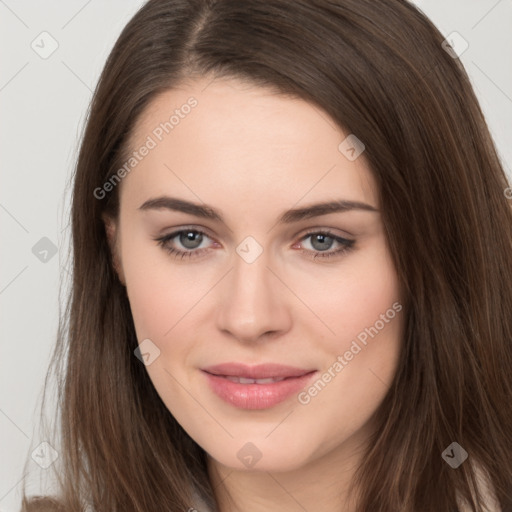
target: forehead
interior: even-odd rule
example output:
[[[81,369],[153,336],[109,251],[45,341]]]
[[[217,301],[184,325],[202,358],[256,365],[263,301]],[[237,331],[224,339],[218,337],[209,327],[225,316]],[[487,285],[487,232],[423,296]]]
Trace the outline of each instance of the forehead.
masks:
[[[143,146],[151,147],[137,163],[122,182],[123,194],[132,200],[141,202],[150,196],[163,193],[182,194],[192,200],[203,200],[208,203],[223,198],[227,205],[230,199],[254,208],[265,201],[291,207],[303,198],[304,202],[340,198],[365,201],[378,207],[374,181],[363,154],[352,162],[339,148],[340,143],[350,134],[335,124],[328,114],[316,106],[301,99],[276,94],[270,90],[233,80],[198,80],[160,94],[154,98],[138,119],[129,143],[130,153],[140,150]]]

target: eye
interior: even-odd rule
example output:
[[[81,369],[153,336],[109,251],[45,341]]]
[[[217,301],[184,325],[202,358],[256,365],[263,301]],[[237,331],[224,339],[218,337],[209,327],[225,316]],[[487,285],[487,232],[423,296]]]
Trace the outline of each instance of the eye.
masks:
[[[339,256],[353,249],[356,240],[350,240],[336,235],[328,230],[321,230],[319,231],[312,231],[303,236],[301,240],[311,239],[310,243],[314,250],[313,251],[301,249],[302,251],[307,253],[308,257],[313,259],[322,258],[330,258],[335,256]],[[329,248],[334,242],[342,246],[337,249],[328,251]]]
[[[207,248],[199,248],[205,238],[211,238],[203,231],[190,228],[185,228],[167,235],[153,239],[168,253],[179,259],[197,257],[207,251]],[[312,250],[301,248],[301,252],[306,253],[307,256],[313,259],[320,258],[330,258],[334,256],[339,256],[353,248],[356,240],[350,240],[336,235],[328,230],[311,231],[302,237],[301,241],[311,239]],[[334,250],[329,250],[333,243],[338,244],[340,247]],[[175,244],[178,243],[187,250],[176,249]]]
[[[192,229],[181,229],[183,230],[176,231],[168,235],[166,235],[154,239],[165,251],[174,256],[181,259],[195,257],[204,252],[205,249],[197,250],[204,237],[210,238],[203,231]],[[175,248],[170,242],[177,237],[180,244],[188,250],[180,250]]]

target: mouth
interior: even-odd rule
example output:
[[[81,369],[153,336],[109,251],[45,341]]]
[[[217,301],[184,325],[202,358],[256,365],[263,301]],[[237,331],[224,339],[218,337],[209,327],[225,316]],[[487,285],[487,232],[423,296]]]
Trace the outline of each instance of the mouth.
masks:
[[[312,370],[274,364],[251,366],[235,363],[228,363],[202,369],[202,373],[206,376],[209,387],[222,400],[235,407],[243,409],[267,409],[285,401],[302,390],[310,381],[314,375],[318,373],[317,370]]]

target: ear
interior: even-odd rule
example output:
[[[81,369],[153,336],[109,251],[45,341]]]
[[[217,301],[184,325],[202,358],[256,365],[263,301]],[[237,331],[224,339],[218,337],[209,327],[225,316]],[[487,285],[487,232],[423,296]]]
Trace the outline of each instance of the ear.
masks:
[[[113,266],[116,273],[119,279],[123,286],[126,286],[124,273],[122,267],[119,248],[118,239],[118,227],[117,223],[115,219],[103,213],[102,217],[105,227],[106,235],[112,259]]]

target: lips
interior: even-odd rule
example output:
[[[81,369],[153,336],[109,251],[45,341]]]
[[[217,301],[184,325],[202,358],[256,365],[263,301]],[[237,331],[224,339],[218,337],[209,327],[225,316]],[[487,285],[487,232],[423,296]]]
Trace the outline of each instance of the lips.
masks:
[[[296,394],[310,382],[318,372],[313,370],[294,367],[271,363],[250,366],[239,363],[226,363],[201,369],[209,388],[220,398],[232,406],[242,409],[269,409],[289,399]]]
[[[306,369],[273,363],[269,363],[250,366],[245,364],[240,363],[230,362],[207,367],[202,370],[211,374],[231,378],[250,379],[251,381],[245,383],[252,383],[253,380],[273,379],[269,383],[287,378],[300,377],[313,371],[316,369]],[[234,382],[245,382],[238,380],[234,380]]]
[[[318,372],[314,371],[297,376],[281,377],[279,381],[271,378],[272,382],[263,384],[262,380],[246,379],[242,377],[229,377],[213,374],[203,371],[203,374],[209,387],[217,396],[230,405],[242,409],[269,409],[291,398],[302,390],[315,376]]]

